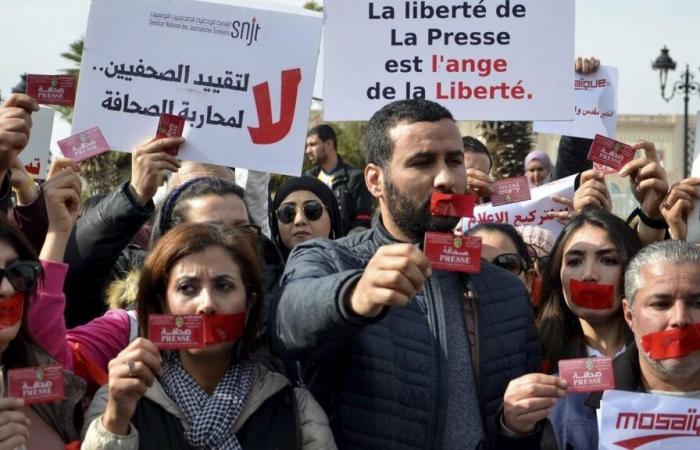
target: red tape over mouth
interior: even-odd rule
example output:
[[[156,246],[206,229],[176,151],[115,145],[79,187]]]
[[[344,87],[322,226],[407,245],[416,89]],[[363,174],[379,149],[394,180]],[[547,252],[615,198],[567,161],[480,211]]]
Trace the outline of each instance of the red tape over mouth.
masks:
[[[468,194],[449,194],[437,192],[432,194],[430,204],[430,211],[432,215],[441,216],[464,217],[473,217],[473,212],[477,199],[476,195]]]
[[[695,351],[700,350],[700,323],[696,323],[685,327],[646,334],[642,339],[642,346],[652,359],[658,360],[683,357]]]
[[[214,314],[204,315],[203,319],[204,329],[204,346],[222,342],[237,341],[242,335],[245,329],[247,311],[235,314]]]
[[[14,295],[3,300],[0,300],[0,330],[14,325],[22,320],[24,301],[24,293],[19,292]]]
[[[608,284],[601,284],[570,279],[570,290],[572,297],[572,302],[578,306],[583,308],[597,310],[611,309],[613,307],[614,285]]]

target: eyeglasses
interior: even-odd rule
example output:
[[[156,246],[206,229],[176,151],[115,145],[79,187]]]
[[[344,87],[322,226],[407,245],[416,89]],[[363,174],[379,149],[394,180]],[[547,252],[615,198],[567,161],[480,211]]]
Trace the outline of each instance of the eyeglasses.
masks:
[[[281,223],[286,224],[293,222],[300,207],[294,203],[287,203],[280,206],[275,212],[276,217]],[[326,206],[317,201],[313,200],[304,203],[302,207],[302,211],[305,217],[311,221],[315,221],[321,218],[321,217]]]
[[[37,277],[40,271],[40,265],[33,261],[16,261],[4,268],[0,268],[0,282],[6,277],[15,290],[22,292],[32,292],[36,286]]]
[[[498,256],[491,262],[495,265],[504,269],[512,273],[517,276],[521,274],[526,268],[526,264],[524,260],[520,255],[513,253],[506,253]]]

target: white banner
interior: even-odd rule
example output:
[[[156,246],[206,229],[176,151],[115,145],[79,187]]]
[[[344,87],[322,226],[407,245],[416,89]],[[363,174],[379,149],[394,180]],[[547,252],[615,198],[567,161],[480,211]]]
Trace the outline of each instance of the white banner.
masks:
[[[533,126],[534,132],[558,134],[592,139],[597,133],[610,138],[615,138],[617,117],[618,70],[614,67],[602,65],[596,73],[587,75],[576,74],[574,82],[575,102],[574,111],[575,115],[573,121],[536,121]]]
[[[318,17],[188,0],[94,0],[91,5],[73,123],[73,133],[99,126],[112,149],[128,152],[135,146],[154,137],[160,113],[176,114],[186,118],[184,135],[187,142],[181,147],[178,158],[292,175],[301,173],[306,132],[320,39],[322,20]]]
[[[599,449],[604,450],[640,449],[647,450],[697,450],[700,446],[700,400],[688,398],[611,390],[604,392],[601,403],[599,429]]]
[[[437,101],[449,109],[457,120],[571,120],[573,116],[572,67],[574,63],[574,0],[498,0],[471,2],[457,0],[427,1],[409,0],[400,2],[388,0],[326,0],[324,4],[326,17],[324,36],[324,119],[329,120],[367,120],[385,104],[395,100],[421,97]]]
[[[691,242],[700,242],[700,200],[694,200],[692,210],[689,214],[687,220],[687,232],[686,241]],[[690,175],[692,177],[700,177],[700,120],[697,120],[696,135],[693,162]],[[700,110],[695,117],[700,118]]]
[[[55,111],[53,108],[41,106],[39,111],[31,113],[32,127],[28,144],[18,156],[20,160],[24,165],[26,170],[36,179],[44,180],[47,176],[49,163],[50,147]]]
[[[566,206],[556,202],[551,199],[553,195],[573,198],[574,192],[574,183],[576,175],[571,176],[531,189],[531,200],[498,206],[493,206],[489,203],[475,206],[473,218],[465,218],[462,223],[464,232],[478,223],[508,223],[514,226],[529,225],[541,227],[551,231],[556,238],[565,226],[555,219],[548,217],[547,213],[551,211],[569,211]]]

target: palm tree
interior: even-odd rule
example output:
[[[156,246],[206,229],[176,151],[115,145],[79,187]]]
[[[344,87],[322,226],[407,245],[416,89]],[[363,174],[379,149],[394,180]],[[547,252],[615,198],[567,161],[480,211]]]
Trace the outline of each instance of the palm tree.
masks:
[[[485,140],[493,161],[491,173],[496,179],[500,179],[524,175],[524,159],[532,148],[532,122],[496,122],[484,121],[479,124],[481,135]]]

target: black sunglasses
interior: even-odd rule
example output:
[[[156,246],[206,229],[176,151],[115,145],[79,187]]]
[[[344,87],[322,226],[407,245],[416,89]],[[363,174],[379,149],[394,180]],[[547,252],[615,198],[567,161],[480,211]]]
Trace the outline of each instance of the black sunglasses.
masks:
[[[37,277],[40,271],[40,267],[39,263],[32,261],[16,261],[4,268],[0,268],[0,282],[6,277],[15,290],[22,292],[32,292],[36,286]]]
[[[516,276],[521,274],[525,270],[526,266],[524,259],[520,255],[513,253],[506,253],[498,256],[491,263],[506,270],[512,273]]]
[[[277,219],[284,224],[288,224],[292,222],[296,216],[298,207],[295,203],[287,203],[280,206],[275,212]],[[310,220],[313,221],[320,219],[323,213],[325,206],[319,202],[314,200],[303,203],[302,211],[305,217]]]

